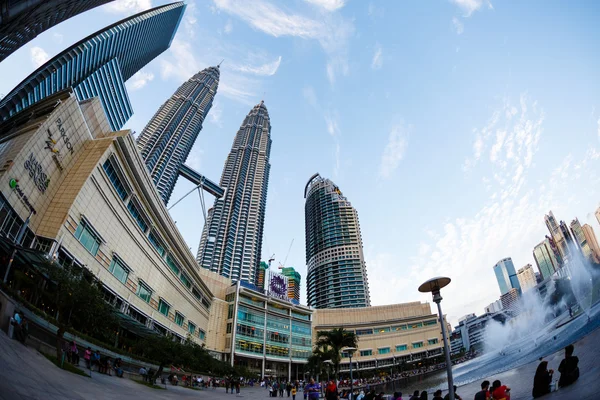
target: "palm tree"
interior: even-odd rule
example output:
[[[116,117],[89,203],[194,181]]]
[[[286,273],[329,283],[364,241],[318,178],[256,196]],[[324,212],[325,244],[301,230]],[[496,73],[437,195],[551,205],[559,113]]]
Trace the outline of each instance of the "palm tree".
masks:
[[[352,347],[356,348],[358,345],[358,340],[356,334],[352,331],[347,331],[343,328],[336,328],[330,331],[317,331],[317,340],[313,354],[319,350],[327,352],[333,364],[336,377],[338,376],[339,366],[341,359],[341,352],[344,347]]]

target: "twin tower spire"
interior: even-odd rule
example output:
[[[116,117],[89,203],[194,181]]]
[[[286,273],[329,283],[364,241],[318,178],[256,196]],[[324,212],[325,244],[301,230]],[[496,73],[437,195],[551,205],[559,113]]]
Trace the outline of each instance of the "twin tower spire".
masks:
[[[269,113],[262,101],[249,112],[237,133],[223,170],[220,185],[206,184],[207,179],[184,164],[201,130],[203,122],[211,107],[218,88],[220,70],[218,66],[207,68],[197,73],[179,87],[175,93],[162,105],[143,130],[137,140],[137,146],[162,199],[167,205],[179,174],[203,186],[217,197],[214,207],[209,210],[198,251],[197,260],[201,266],[236,281],[241,280],[254,283],[261,258],[262,241],[270,166],[269,159],[271,146]]]

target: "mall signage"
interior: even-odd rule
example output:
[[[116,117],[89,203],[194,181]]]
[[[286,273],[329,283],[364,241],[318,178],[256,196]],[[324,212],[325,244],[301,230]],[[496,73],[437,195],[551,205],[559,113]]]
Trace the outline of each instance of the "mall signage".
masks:
[[[31,153],[29,158],[25,161],[24,166],[25,170],[29,171],[29,175],[33,180],[37,188],[41,193],[45,193],[49,185],[50,180],[47,174],[42,167],[41,163],[36,159],[33,153]]]
[[[287,278],[279,274],[274,273],[270,272],[269,282],[268,287],[268,294],[269,296],[285,300],[288,300],[288,294],[287,287],[288,285]]]
[[[9,187],[14,190],[17,194],[22,203],[30,210],[32,214],[36,214],[36,211],[31,203],[29,199],[24,193],[20,187],[17,179],[10,179],[9,183]]]

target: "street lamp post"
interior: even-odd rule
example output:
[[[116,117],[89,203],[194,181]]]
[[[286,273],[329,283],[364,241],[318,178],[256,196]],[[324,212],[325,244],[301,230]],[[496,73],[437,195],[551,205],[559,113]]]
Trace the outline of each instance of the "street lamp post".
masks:
[[[446,324],[444,322],[441,306],[441,302],[442,298],[440,292],[441,288],[447,286],[451,281],[451,279],[446,277],[437,277],[429,280],[422,284],[418,289],[421,292],[426,293],[431,292],[433,297],[433,301],[437,304],[439,319],[442,328],[442,332],[445,354],[448,383],[449,397],[450,400],[455,400],[452,372],[452,366],[450,356],[450,352],[447,340]]]
[[[353,347],[346,347],[341,350],[349,355],[350,365],[350,390],[349,399],[347,400],[354,400],[353,397],[353,387],[352,366],[352,357],[353,353],[357,350]]]
[[[328,381],[329,383],[330,377],[330,369],[332,364],[333,366],[333,361],[329,359],[329,360],[322,361],[324,362],[322,363],[328,364],[327,371]]]

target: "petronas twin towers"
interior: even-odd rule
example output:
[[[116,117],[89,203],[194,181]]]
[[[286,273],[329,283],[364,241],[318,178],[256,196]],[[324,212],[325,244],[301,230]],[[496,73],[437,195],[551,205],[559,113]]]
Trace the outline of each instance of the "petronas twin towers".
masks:
[[[201,266],[236,281],[240,280],[254,283],[261,257],[262,240],[270,166],[271,130],[269,114],[262,100],[247,115],[235,137],[231,151],[226,160],[219,187],[213,184],[206,189],[217,195],[214,207],[209,210],[196,259]],[[185,82],[159,109],[141,133],[137,141],[138,147],[161,197],[166,204],[169,200],[179,175],[183,175],[206,187],[206,179],[184,164],[201,129],[204,120],[210,109],[218,87],[220,72],[218,66],[204,69]]]

